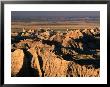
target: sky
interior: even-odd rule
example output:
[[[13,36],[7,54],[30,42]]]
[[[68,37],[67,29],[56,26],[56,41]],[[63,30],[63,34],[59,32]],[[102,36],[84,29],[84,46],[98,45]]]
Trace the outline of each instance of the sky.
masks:
[[[86,17],[91,16],[100,17],[100,12],[98,11],[12,11],[11,14],[11,16],[15,18],[16,17],[33,17],[46,16],[72,16],[77,17],[75,16],[80,17]]]

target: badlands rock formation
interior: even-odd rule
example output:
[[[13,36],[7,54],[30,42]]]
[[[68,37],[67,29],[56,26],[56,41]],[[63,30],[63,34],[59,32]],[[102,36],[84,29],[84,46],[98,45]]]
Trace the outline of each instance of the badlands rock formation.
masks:
[[[100,33],[99,29],[95,28],[97,29],[85,29],[80,31],[80,30],[69,31],[65,33],[59,32],[54,33],[50,31],[44,31],[39,34],[34,33],[36,32],[30,33],[34,35],[34,37],[30,36],[32,37],[29,36],[25,38],[24,36],[19,36],[22,38],[14,39],[15,38],[19,37],[18,36],[14,36],[13,40],[12,44],[12,48],[11,71],[12,76],[27,76],[25,77],[31,76],[38,77],[36,76],[43,77],[96,77],[100,76]],[[20,75],[19,73],[20,71]]]
[[[12,56],[11,57],[11,74],[12,76],[16,76],[17,72],[18,74],[21,69],[23,65],[24,59],[24,54],[23,50],[18,49],[11,53]]]

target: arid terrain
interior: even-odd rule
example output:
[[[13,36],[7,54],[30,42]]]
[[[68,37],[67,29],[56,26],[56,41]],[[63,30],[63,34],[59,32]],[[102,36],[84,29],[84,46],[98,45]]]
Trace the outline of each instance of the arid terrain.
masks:
[[[96,21],[97,22],[91,21],[78,21],[52,22],[33,22],[13,21],[11,25],[11,72],[11,76],[14,77],[63,77],[99,77],[100,75],[100,27],[100,23]]]

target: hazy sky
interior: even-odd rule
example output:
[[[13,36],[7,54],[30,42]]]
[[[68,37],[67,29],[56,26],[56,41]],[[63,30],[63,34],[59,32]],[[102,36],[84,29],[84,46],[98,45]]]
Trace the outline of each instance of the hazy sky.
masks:
[[[12,11],[11,13],[12,17],[30,17],[34,16],[32,17],[43,16],[78,16],[79,18],[79,16],[83,17],[90,16],[95,16],[99,17],[100,16],[100,12],[98,11]]]

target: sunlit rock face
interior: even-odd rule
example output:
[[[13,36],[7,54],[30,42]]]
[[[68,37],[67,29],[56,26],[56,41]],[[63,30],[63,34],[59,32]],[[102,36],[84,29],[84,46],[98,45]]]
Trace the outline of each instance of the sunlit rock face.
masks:
[[[21,69],[23,65],[24,58],[24,54],[23,50],[19,49],[15,50],[15,51],[11,53],[11,74],[12,76],[16,76],[19,72]]]
[[[69,37],[75,39],[83,36],[83,34],[79,31],[81,30],[78,30],[74,31],[69,31],[65,36],[65,37]]]

